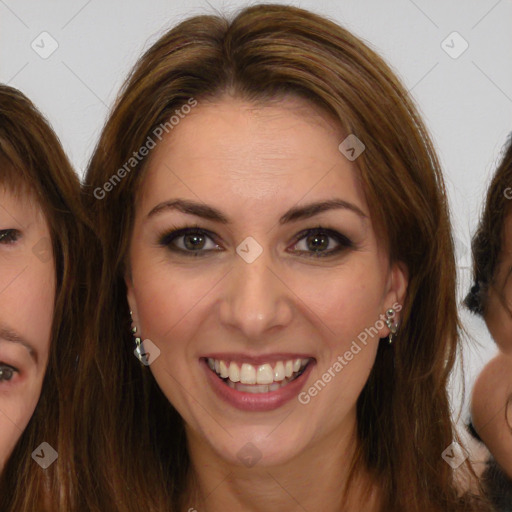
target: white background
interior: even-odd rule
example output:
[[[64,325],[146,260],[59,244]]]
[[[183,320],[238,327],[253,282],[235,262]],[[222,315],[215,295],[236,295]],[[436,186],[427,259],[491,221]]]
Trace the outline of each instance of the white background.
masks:
[[[435,0],[349,0],[287,2],[328,16],[355,33],[387,60],[416,100],[433,137],[444,169],[450,196],[458,255],[461,299],[469,286],[470,239],[478,218],[485,190],[507,136],[512,130],[512,0]],[[78,172],[82,175],[112,103],[126,75],[142,52],[169,28],[185,18],[196,14],[231,13],[248,2],[192,1],[183,2],[156,0],[145,2],[113,0],[0,0],[0,81],[20,89],[31,98],[51,122]],[[482,321],[462,311],[464,322],[473,339],[465,339],[466,381],[467,391],[460,418],[467,419],[467,404],[472,381],[496,350]],[[455,30],[470,46],[457,58],[453,58],[443,50],[442,43]],[[51,40],[41,32],[48,32],[58,45],[53,54],[44,60],[30,45],[51,49]],[[461,403],[461,380],[458,376],[453,391],[455,410]],[[462,48],[463,41],[452,36],[445,42],[456,51]]]

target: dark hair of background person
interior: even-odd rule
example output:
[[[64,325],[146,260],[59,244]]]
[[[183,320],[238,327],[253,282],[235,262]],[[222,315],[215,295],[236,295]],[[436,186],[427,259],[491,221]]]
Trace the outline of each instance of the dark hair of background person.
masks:
[[[473,286],[463,302],[469,310],[481,316],[485,316],[487,294],[490,286],[495,284],[494,281],[504,240],[505,219],[512,211],[512,134],[510,134],[500,164],[493,177],[487,192],[484,209],[476,231],[472,239],[473,277]],[[504,302],[503,291],[502,287],[496,290],[503,304]]]
[[[179,511],[189,468],[183,421],[159,389],[148,368],[142,367],[135,357],[124,275],[134,216],[134,204],[144,176],[147,159],[116,183],[102,200],[95,195],[146,141],[151,132],[191,98],[200,102],[218,99],[225,94],[263,105],[292,93],[318,106],[335,119],[347,134],[354,134],[367,146],[357,162],[375,230],[382,235],[391,262],[403,262],[410,276],[399,335],[393,346],[381,342],[374,367],[357,403],[358,432],[361,449],[351,464],[351,475],[364,466],[378,477],[383,495],[382,511],[484,511],[487,505],[467,493],[461,496],[450,467],[440,455],[456,439],[446,387],[459,349],[459,323],[455,292],[456,272],[447,200],[440,166],[429,135],[409,95],[385,62],[359,39],[332,21],[296,7],[260,4],[242,10],[231,22],[220,15],[190,17],[165,34],[141,57],[123,87],[106,124],[92,158],[83,185],[85,205],[97,230],[98,241],[89,243],[96,266],[97,313],[88,325],[88,341],[93,357],[80,363],[82,435],[95,439],[94,445],[77,445],[79,459],[96,464],[85,464],[80,476],[83,506],[92,511]],[[474,474],[468,460],[457,470]]]
[[[83,253],[86,219],[80,205],[80,182],[63,150],[59,140],[47,121],[28,98],[17,89],[0,84],[0,185],[16,194],[30,196],[40,207],[49,226],[55,264],[56,290],[48,363],[40,398],[33,415],[5,466],[0,482],[0,511],[5,512],[31,512],[43,510],[70,510],[71,489],[78,486],[74,464],[71,412],[73,386],[84,320],[84,308],[86,293],[84,286],[86,280]],[[58,452],[58,459],[44,471],[32,458],[31,454],[43,441],[48,443]]]

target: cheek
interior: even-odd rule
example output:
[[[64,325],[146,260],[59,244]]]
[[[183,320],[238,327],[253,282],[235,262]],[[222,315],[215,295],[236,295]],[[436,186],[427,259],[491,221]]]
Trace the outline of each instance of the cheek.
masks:
[[[13,422],[7,415],[9,413],[2,414],[0,416],[0,470],[2,469],[20,437],[22,432],[22,428]]]
[[[31,379],[8,390],[0,384],[0,465],[3,466],[30,420],[37,404],[40,395],[41,387],[41,382]]]
[[[494,340],[502,352],[507,353],[512,353],[512,315],[503,305],[496,295],[497,294],[490,294],[488,299],[487,312],[485,320],[488,328]]]
[[[323,346],[320,350],[320,359],[315,367],[310,380],[312,386],[304,390],[303,403],[307,401],[315,404],[313,408],[328,408],[332,414],[331,422],[335,423],[337,418],[344,417],[355,405],[356,401],[366,382],[373,366],[385,323],[380,317],[384,312],[384,284],[377,269],[373,273],[369,264],[363,268],[355,266],[332,273],[332,277],[321,288],[312,280],[306,283],[301,299],[315,315],[319,332],[323,332]]]
[[[132,267],[134,286],[134,296],[137,308],[140,332],[144,337],[157,341],[172,337],[181,338],[180,333],[187,329],[187,325],[194,325],[194,319],[200,315],[203,307],[207,300],[203,301],[207,295],[216,293],[214,287],[220,277],[187,269],[184,270],[176,267],[170,268],[154,264],[137,267]]]
[[[329,278],[322,277],[320,286],[318,280],[308,279],[296,284],[302,301],[321,320],[326,332],[326,338],[330,340],[330,344],[333,349],[342,349],[361,334],[360,338],[364,340],[364,333],[369,330],[373,333],[376,326],[379,331],[383,328],[378,316],[384,313],[383,299],[384,291],[383,284],[377,272],[372,273],[369,265],[362,268],[355,266],[333,272]]]
[[[53,263],[37,263],[31,265],[23,275],[21,281],[13,294],[13,301],[16,305],[14,309],[16,317],[16,327],[22,331],[35,345],[42,359],[46,361],[49,348],[54,311],[55,291],[56,286]]]

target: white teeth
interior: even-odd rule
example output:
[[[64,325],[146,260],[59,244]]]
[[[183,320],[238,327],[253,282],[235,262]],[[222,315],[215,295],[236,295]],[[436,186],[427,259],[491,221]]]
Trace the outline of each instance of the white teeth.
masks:
[[[231,362],[229,368],[229,378],[228,380],[234,383],[239,382],[240,380],[240,372],[239,368],[237,364],[233,362]]]
[[[220,376],[223,378],[227,378],[229,375],[229,371],[227,366],[225,362],[221,360],[220,363],[219,367],[220,369]]]
[[[257,384],[271,384],[273,381],[273,372],[272,368],[269,364],[266,364],[259,366],[256,373],[256,380]]]
[[[285,364],[285,376],[290,378],[293,372],[293,363],[291,360],[287,360]]]
[[[241,368],[240,377],[240,382],[243,384],[256,384],[256,372],[255,368],[251,364],[245,363],[243,363]]]
[[[274,369],[274,381],[279,382],[285,379],[286,375],[285,374],[285,370],[284,365],[282,361],[278,361]]]
[[[310,362],[310,358],[281,361],[276,362],[274,368],[268,363],[257,366],[248,363],[244,363],[240,366],[236,363],[232,361],[228,365],[227,361],[208,358],[207,362],[210,369],[216,372],[223,379],[227,379],[226,383],[238,383],[251,386],[255,389],[263,389],[266,385],[270,391],[278,389],[277,385],[285,385]],[[265,391],[255,391],[258,392],[267,392]]]

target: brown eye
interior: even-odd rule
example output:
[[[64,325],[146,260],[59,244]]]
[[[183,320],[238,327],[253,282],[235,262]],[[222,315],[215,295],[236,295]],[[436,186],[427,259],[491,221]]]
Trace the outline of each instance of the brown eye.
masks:
[[[306,239],[306,244],[311,244],[307,246],[314,251],[321,251],[326,250],[329,246],[329,236],[323,233],[315,233],[307,236]]]
[[[0,243],[3,244],[8,244],[16,242],[19,238],[20,233],[18,230],[14,229],[9,229],[5,230],[0,230]]]
[[[308,230],[299,234],[294,245],[299,245],[300,241],[305,247],[305,249],[296,251],[303,253],[309,257],[325,257],[333,255],[345,249],[354,247],[354,243],[345,236],[333,230],[320,227]],[[335,240],[333,245],[331,240]]]
[[[3,381],[7,381],[11,380],[16,370],[13,368],[7,365],[1,365],[0,363],[0,382]]]
[[[208,253],[214,251],[218,251],[219,247],[213,239],[211,234],[204,230],[197,228],[182,228],[163,235],[159,240],[159,244],[166,247],[170,250],[188,256],[203,256]]]
[[[193,250],[202,249],[205,244],[205,238],[202,234],[198,233],[192,233],[184,235],[183,239],[184,245],[187,250]]]

